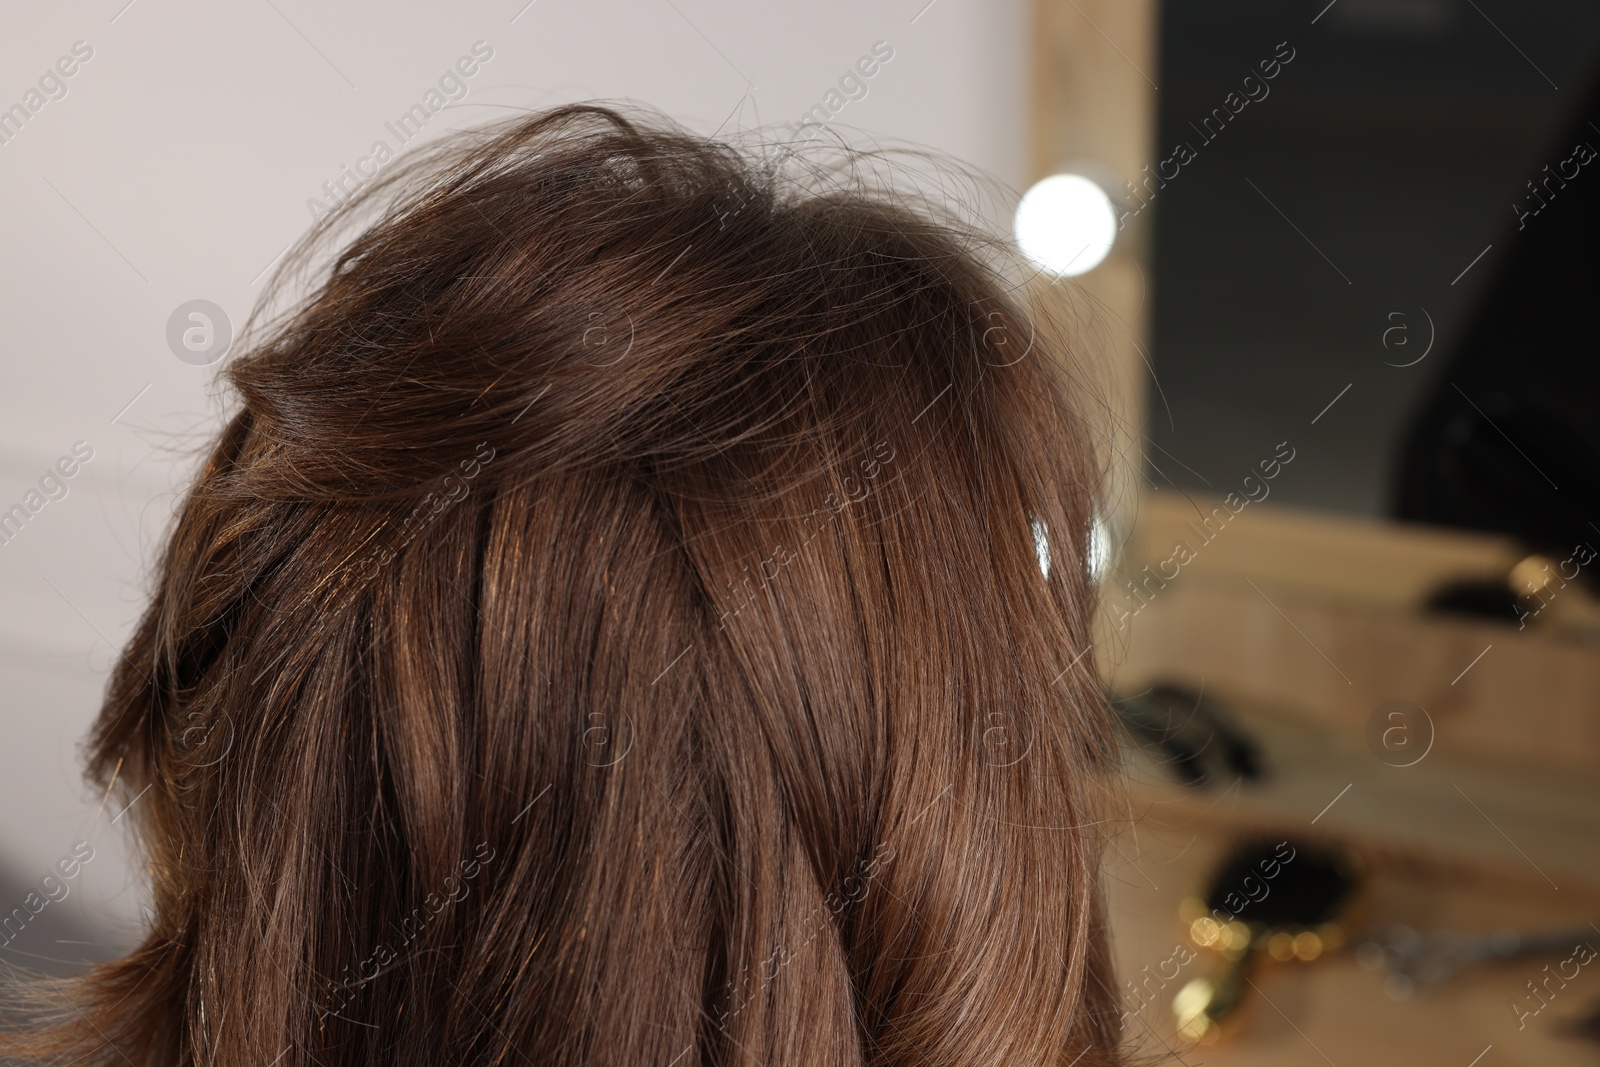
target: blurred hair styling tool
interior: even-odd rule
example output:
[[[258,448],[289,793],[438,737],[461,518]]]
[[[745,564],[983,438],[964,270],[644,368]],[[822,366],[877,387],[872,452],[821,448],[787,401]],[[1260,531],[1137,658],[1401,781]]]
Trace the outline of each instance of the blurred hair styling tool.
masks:
[[[1236,726],[1214,698],[1207,698],[1202,692],[1171,683],[1158,683],[1146,692],[1110,701],[1130,735],[1186,786],[1203,787],[1218,778],[1256,780],[1263,777],[1259,749],[1255,742]]]
[[[1421,931],[1406,925],[1390,924],[1371,928],[1355,948],[1357,962],[1367,969],[1387,971],[1384,990],[1391,999],[1404,1000],[1420,995],[1474,966],[1521,958],[1572,953],[1574,946],[1600,943],[1600,926],[1590,925],[1542,931],[1497,930],[1485,933],[1466,933],[1446,931]]]
[[[1359,884],[1356,858],[1346,851],[1284,840],[1242,842],[1218,867],[1200,897],[1187,898],[1179,909],[1194,944],[1220,954],[1226,963],[1217,975],[1192,979],[1173,997],[1172,1008],[1182,1037],[1207,1045],[1237,1028],[1251,977],[1264,961],[1311,961],[1342,947],[1347,939],[1344,916]]]

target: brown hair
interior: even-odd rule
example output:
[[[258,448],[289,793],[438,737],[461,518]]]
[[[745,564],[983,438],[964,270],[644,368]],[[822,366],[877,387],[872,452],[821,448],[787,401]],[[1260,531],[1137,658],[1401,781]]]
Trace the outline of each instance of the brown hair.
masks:
[[[642,114],[584,104],[457,134],[380,174],[308,237],[295,262],[368,207],[382,207],[302,301],[256,330],[224,376],[242,401],[202,465],[166,544],[152,599],[112,677],[87,753],[91,778],[131,807],[152,875],[153,917],[142,945],[62,987],[65,996],[13,1018],[1,1052],[32,1058],[147,1065],[453,1064],[1092,1065],[1120,1063],[1095,826],[1114,751],[1089,649],[1092,591],[1084,566],[1099,474],[1070,360],[1016,293],[993,239],[844,172],[777,165]]]

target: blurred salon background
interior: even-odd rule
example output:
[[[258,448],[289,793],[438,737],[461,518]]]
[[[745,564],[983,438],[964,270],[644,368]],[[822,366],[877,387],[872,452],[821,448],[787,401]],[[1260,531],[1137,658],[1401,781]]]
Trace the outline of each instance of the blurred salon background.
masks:
[[[1038,271],[1034,292],[1077,326],[1076,351],[1104,380],[1111,484],[1098,536],[1105,690],[1127,724],[1129,823],[1106,852],[1126,1029],[1140,1050],[1208,1064],[1600,1064],[1600,655],[1597,372],[1590,324],[1600,203],[1600,8],[1574,0],[926,0],[788,5],[699,0],[340,6],[286,0],[222,7],[172,0],[112,0],[12,11],[0,40],[0,323],[0,603],[0,959],[60,974],[134,942],[145,908],[122,814],[82,784],[77,749],[143,599],[153,552],[223,407],[210,384],[279,258],[327,206],[397,154],[448,130],[559,102],[598,98],[647,102],[704,134],[784,136],[808,118],[853,145],[924,146],[979,168],[998,183],[967,206],[1014,233]]]

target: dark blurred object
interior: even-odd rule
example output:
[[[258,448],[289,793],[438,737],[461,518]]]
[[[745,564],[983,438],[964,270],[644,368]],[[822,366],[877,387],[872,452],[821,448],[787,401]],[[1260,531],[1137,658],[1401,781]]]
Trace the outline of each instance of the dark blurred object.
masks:
[[[1595,1002],[1589,1006],[1583,1014],[1576,1018],[1562,1021],[1557,1032],[1563,1036],[1587,1040],[1593,1042],[1600,1043],[1600,1002]]]
[[[1214,700],[1201,693],[1176,684],[1162,683],[1141,694],[1110,702],[1133,738],[1146,748],[1184,784],[1201,788],[1216,778],[1257,780],[1263,777],[1258,746],[1235,725]]]
[[[1311,927],[1333,920],[1356,885],[1352,862],[1341,853],[1298,844],[1258,842],[1241,845],[1216,871],[1204,902],[1208,911],[1227,910],[1243,921],[1263,927]],[[1251,895],[1250,883],[1259,873],[1277,872],[1262,883],[1265,890],[1258,899]],[[1277,862],[1262,869],[1262,859],[1270,854]]]
[[[1511,590],[1506,582],[1483,579],[1471,579],[1451,582],[1431,592],[1424,605],[1424,610],[1431,613],[1451,614],[1490,619],[1510,623],[1518,621],[1520,614],[1520,598]]]
[[[1575,547],[1573,555],[1558,561],[1537,553],[1528,556],[1511,567],[1504,580],[1470,579],[1448,583],[1433,592],[1425,601],[1425,609],[1434,612],[1461,614],[1507,622],[1516,621],[1520,631],[1536,620],[1569,583],[1585,575],[1584,567],[1594,562],[1599,553],[1585,540]],[[1591,590],[1596,588],[1591,569],[1585,581]]]
[[[1218,952],[1229,962],[1219,974],[1190,980],[1171,1003],[1181,1035],[1207,1045],[1238,1026],[1238,1011],[1257,966],[1265,960],[1310,962],[1343,946],[1347,937],[1342,920],[1361,881],[1354,856],[1343,850],[1285,842],[1248,842],[1240,844],[1215,871],[1203,897],[1186,898],[1180,910],[1195,945]]]
[[[1600,533],[1592,523],[1600,493],[1600,361],[1596,361],[1591,305],[1600,283],[1600,157],[1600,82],[1592,78],[1579,107],[1527,185],[1518,189],[1506,215],[1509,231],[1494,244],[1496,269],[1460,345],[1404,434],[1393,509],[1399,519],[1511,534],[1546,555],[1565,555],[1575,543]],[[1580,578],[1598,589],[1592,569]]]
[[[1420,931],[1407,925],[1393,924],[1373,928],[1356,948],[1356,959],[1364,968],[1389,972],[1384,987],[1389,998],[1404,1001],[1454,977],[1459,972],[1479,965],[1522,958],[1564,953],[1590,934],[1592,927],[1565,928],[1553,931],[1526,932],[1504,929],[1481,933],[1460,933],[1448,931]]]

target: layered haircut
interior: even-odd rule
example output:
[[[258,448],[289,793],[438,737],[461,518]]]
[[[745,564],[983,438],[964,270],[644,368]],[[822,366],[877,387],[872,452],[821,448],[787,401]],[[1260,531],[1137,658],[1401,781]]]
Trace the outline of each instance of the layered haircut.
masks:
[[[1115,743],[1089,647],[1094,600],[1085,564],[1100,471],[1071,356],[1020,292],[997,238],[864,177],[876,163],[821,168],[696,136],[646,112],[582,104],[449,136],[384,172],[306,239],[296,262],[356,226],[301,299],[252,323],[224,378],[239,402],[182,501],[146,611],[114,672],[87,750],[91,779],[130,808],[150,869],[153,912],[143,943],[12,1019],[4,1054],[82,1064],[243,1065],[1102,1065],[1122,1062],[1101,892],[1100,840]]]

